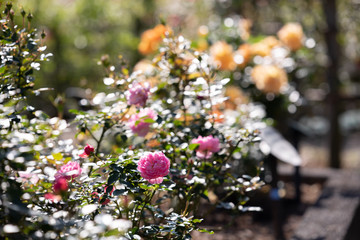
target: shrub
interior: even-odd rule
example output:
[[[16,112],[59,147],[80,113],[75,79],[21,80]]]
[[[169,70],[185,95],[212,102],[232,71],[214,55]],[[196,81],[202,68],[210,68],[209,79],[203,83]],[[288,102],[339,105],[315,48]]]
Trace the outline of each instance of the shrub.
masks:
[[[219,79],[210,63],[208,55],[192,50],[189,41],[168,31],[158,54],[153,59],[153,70],[150,74],[142,72],[130,73],[122,60],[116,68],[105,56],[99,63],[104,66],[106,74],[104,82],[109,88],[109,93],[98,93],[88,101],[91,109],[87,111],[71,110],[77,116],[72,124],[56,117],[50,118],[44,113],[28,105],[26,101],[26,95],[40,92],[33,89],[33,69],[38,69],[40,62],[46,60],[51,55],[42,53],[45,48],[40,40],[36,40],[36,30],[30,28],[31,15],[27,15],[29,24],[20,29],[14,24],[12,7],[9,3],[5,9],[2,24],[1,49],[2,53],[1,78],[1,149],[1,210],[0,222],[2,226],[1,236],[11,238],[109,238],[114,237],[126,239],[190,239],[192,230],[207,231],[198,225],[206,215],[205,210],[213,211],[217,207],[235,211],[244,211],[248,192],[260,187],[260,162],[251,162],[250,167],[235,171],[235,166],[243,166],[257,148],[252,147],[258,139],[254,124],[260,121],[260,117],[250,117],[249,112],[257,107],[245,104],[241,112],[222,112],[217,106],[225,100],[222,94],[227,79]],[[78,130],[75,141],[65,138],[62,130],[74,131],[74,125]],[[147,87],[149,80],[158,83],[151,88]],[[25,23],[25,11],[22,15]]]

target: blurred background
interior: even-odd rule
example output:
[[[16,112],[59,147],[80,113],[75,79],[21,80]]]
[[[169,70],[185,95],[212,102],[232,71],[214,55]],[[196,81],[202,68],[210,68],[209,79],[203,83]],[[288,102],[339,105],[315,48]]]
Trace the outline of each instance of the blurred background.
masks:
[[[244,42],[255,42],[269,35],[275,35],[285,23],[294,22],[301,24],[306,38],[304,43],[305,47],[299,50],[294,57],[297,65],[288,77],[302,97],[302,103],[295,109],[289,108],[291,121],[302,137],[298,145],[305,166],[328,166],[360,169],[360,137],[360,25],[360,0],[347,0],[337,1],[336,9],[322,1],[316,0],[242,0],[136,0],[128,1],[104,0],[15,0],[14,6],[34,13],[33,24],[46,33],[47,51],[53,53],[52,61],[42,65],[42,70],[37,72],[38,87],[52,87],[50,97],[55,100],[60,96],[72,95],[69,88],[81,95],[92,94],[95,88],[98,92],[107,89],[103,82],[103,69],[97,64],[103,54],[108,54],[110,58],[116,60],[121,55],[131,69],[138,62],[146,57],[139,53],[138,47],[142,33],[160,23],[166,23],[177,33],[183,34],[186,38],[193,40],[194,46],[206,48],[219,40],[225,40],[235,48]],[[57,114],[54,104],[46,100],[47,96],[33,100],[51,115]],[[228,75],[236,82],[239,75],[235,74]],[[333,38],[337,43],[329,41]]]

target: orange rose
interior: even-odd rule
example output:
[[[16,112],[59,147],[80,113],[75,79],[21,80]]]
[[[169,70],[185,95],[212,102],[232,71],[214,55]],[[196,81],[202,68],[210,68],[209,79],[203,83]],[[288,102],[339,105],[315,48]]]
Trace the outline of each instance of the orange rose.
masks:
[[[233,70],[236,68],[236,64],[233,57],[233,51],[232,46],[223,41],[219,41],[212,45],[210,49],[210,54],[212,57],[216,65],[222,70]]]
[[[246,64],[250,61],[251,57],[251,46],[248,44],[241,44],[238,49],[235,53],[234,59],[238,66],[242,68],[246,66]],[[243,57],[239,60],[237,60],[238,56],[239,56]],[[240,61],[241,60],[243,61]]]
[[[225,101],[225,108],[234,110],[236,109],[238,105],[245,103],[249,102],[248,101],[247,97],[245,96],[243,92],[239,87],[235,86],[227,86],[225,90],[225,96],[229,98]]]
[[[259,65],[254,67],[251,74],[252,80],[255,84],[258,89],[266,93],[272,93],[277,94],[280,92],[281,88],[287,84],[288,80],[286,72],[282,69],[274,65]]]
[[[252,57],[253,56],[263,56],[261,57],[269,56],[271,52],[271,48],[266,44],[262,42],[258,42],[251,45],[250,49]]]
[[[146,55],[152,53],[158,49],[159,45],[161,42],[167,31],[168,32],[172,30],[168,27],[161,24],[160,24],[158,25],[152,29],[146,30],[141,36],[141,40],[138,49],[141,54]]]
[[[277,34],[280,40],[288,47],[292,50],[295,51],[301,48],[302,46],[302,40],[304,36],[302,28],[300,24],[296,23],[289,23],[285,25],[278,31],[278,33]]]
[[[240,37],[244,40],[248,40],[250,36],[250,32],[252,25],[252,21],[248,19],[241,19],[239,23],[240,35]]]

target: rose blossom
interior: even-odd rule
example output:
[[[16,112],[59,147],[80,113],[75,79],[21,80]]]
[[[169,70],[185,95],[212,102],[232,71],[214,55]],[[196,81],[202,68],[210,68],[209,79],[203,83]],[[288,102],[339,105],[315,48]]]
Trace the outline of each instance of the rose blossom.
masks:
[[[69,161],[66,165],[61,166],[60,171],[59,169],[55,175],[55,177],[56,179],[63,178],[70,180],[77,177],[81,175],[82,170],[79,163],[77,162],[73,162]]]
[[[135,105],[139,106],[144,107],[148,98],[149,90],[149,86],[145,86],[145,87],[137,83],[136,83],[132,85],[132,86],[126,93],[127,103],[130,105]]]
[[[257,65],[252,69],[251,74],[251,78],[255,85],[259,90],[264,92],[267,93],[271,93],[278,94],[281,92],[282,88],[288,84],[288,79],[287,74],[285,70],[274,65]]]
[[[208,159],[212,157],[213,153],[220,151],[220,145],[219,140],[218,138],[214,138],[211,134],[211,136],[204,137],[200,136],[196,139],[194,139],[190,142],[194,144],[199,144],[199,146],[196,151],[196,153],[197,157],[202,158]]]
[[[39,176],[38,178],[37,174],[28,172],[29,171],[19,171],[18,174],[19,174],[19,178],[17,179],[21,179],[24,182],[29,181],[33,184],[36,184],[39,180]]]
[[[163,181],[163,177],[166,176],[169,172],[170,162],[168,158],[161,152],[156,152],[154,153],[148,153],[139,159],[137,170],[140,171],[141,176],[150,183],[153,184],[158,184],[162,182]]]
[[[84,152],[78,156],[81,156],[79,157],[85,158],[91,155],[94,151],[95,150],[93,146],[89,144],[87,144],[84,148]]]
[[[63,192],[66,192],[68,189],[68,183],[66,179],[67,178],[61,177],[57,179],[56,178],[55,184],[53,186],[54,193],[59,194]]]
[[[137,114],[133,115],[132,115],[129,120],[128,124],[131,129],[133,133],[137,134],[139,136],[143,137],[149,132],[151,123],[145,122],[145,119],[150,119],[154,120],[156,116],[156,114],[152,109],[146,108],[142,110]]]
[[[55,195],[51,193],[47,193],[44,195],[45,199],[47,199],[53,202],[57,202],[61,200],[61,196],[59,195]]]

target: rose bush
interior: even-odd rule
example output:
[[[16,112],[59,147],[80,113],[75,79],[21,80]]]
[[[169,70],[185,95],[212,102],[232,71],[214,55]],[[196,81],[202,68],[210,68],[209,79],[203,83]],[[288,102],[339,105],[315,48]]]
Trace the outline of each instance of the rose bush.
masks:
[[[142,71],[130,72],[124,62],[114,65],[105,57],[99,62],[105,69],[104,83],[108,86],[108,93],[98,93],[89,100],[89,111],[71,110],[77,116],[71,125],[59,117],[51,118],[28,104],[27,95],[40,94],[41,90],[33,90],[33,70],[39,68],[39,62],[46,60],[51,55],[42,53],[45,49],[41,40],[36,39],[36,31],[30,28],[31,15],[27,16],[28,25],[19,28],[14,23],[14,14],[11,4],[7,4],[3,15],[1,49],[2,53],[0,110],[1,158],[1,209],[0,222],[2,227],[0,233],[2,237],[45,239],[57,238],[78,239],[96,238],[149,239],[189,239],[193,230],[208,231],[198,227],[203,218],[218,207],[234,211],[244,211],[249,192],[262,186],[260,178],[261,164],[252,158],[258,139],[258,126],[262,125],[262,110],[252,104],[241,104],[241,110],[222,109],[221,105],[226,99],[223,95],[225,85],[228,81],[217,76],[209,55],[195,51],[184,37],[175,35],[168,27],[158,26],[151,32],[143,35],[146,46],[145,54],[155,51],[163,39],[160,52],[153,56],[153,70],[150,74]],[[78,130],[73,139],[68,139],[65,133],[74,133],[74,125]],[[22,11],[24,23],[26,13]],[[200,210],[203,205],[210,206]]]

